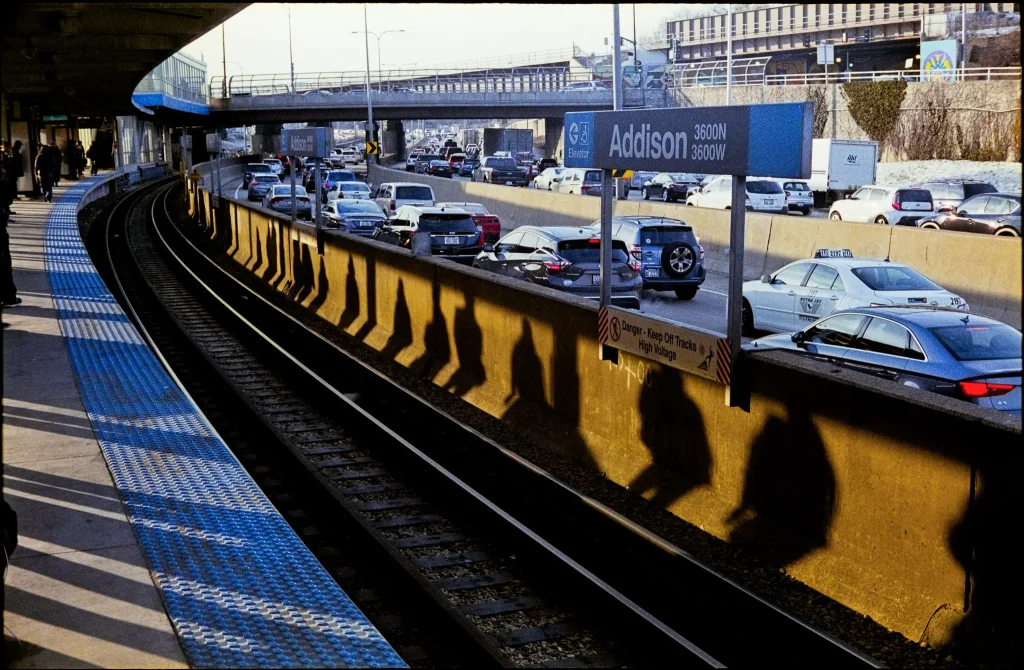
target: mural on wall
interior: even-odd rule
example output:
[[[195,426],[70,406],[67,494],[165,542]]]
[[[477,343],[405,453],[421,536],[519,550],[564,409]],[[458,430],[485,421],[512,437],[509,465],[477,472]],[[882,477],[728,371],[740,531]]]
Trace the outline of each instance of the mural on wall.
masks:
[[[920,53],[921,81],[955,81],[958,45],[957,39],[921,42]]]

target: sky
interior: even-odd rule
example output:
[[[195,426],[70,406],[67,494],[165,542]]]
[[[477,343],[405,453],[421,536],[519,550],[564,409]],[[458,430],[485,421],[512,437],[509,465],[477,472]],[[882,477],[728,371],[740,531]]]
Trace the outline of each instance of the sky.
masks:
[[[553,4],[368,4],[368,30],[378,33],[389,30],[406,31],[383,35],[379,46],[384,67],[417,65],[421,67],[528,52],[567,49],[575,43],[589,52],[607,53],[603,40],[611,37],[613,20],[612,5]],[[288,33],[288,8],[291,7],[292,39],[296,72],[364,71],[366,67],[366,48],[363,35],[350,33],[363,30],[363,4],[284,4],[258,3],[247,7],[224,23],[226,59],[221,57],[221,31],[219,26],[182,49],[188,54],[205,60],[211,77],[222,73],[222,59],[227,61],[227,75],[275,74],[289,72]],[[686,4],[620,4],[621,35],[633,39],[633,11],[635,7],[637,35],[663,31],[666,17],[678,14]],[[377,68],[377,41],[369,36],[371,69]]]

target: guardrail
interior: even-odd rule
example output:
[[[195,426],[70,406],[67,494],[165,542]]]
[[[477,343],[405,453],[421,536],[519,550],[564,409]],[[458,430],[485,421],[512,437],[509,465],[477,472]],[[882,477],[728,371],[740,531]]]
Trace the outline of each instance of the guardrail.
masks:
[[[947,73],[922,74],[918,71],[898,70],[865,72],[847,71],[805,74],[786,74],[766,75],[764,79],[765,85],[807,85],[872,81],[900,80],[911,82],[946,81],[949,76],[951,81],[985,81],[1014,79],[1020,81],[1022,74],[1022,67],[965,68],[958,68]]]

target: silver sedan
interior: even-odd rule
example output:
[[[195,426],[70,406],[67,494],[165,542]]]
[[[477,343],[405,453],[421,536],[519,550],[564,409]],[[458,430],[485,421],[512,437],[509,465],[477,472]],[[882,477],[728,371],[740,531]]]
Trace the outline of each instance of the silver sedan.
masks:
[[[280,213],[290,215],[292,204],[292,193],[290,184],[275,185],[269,190],[263,201],[263,207]],[[295,185],[296,216],[302,218],[311,218],[312,206],[311,200],[304,187]]]

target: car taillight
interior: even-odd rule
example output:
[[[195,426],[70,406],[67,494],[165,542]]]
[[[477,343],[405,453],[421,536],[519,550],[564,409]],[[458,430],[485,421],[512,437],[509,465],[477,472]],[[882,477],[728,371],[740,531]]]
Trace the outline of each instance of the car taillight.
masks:
[[[785,191],[785,195],[787,198],[792,195],[791,194],[790,191]]]
[[[788,201],[789,196],[790,196],[789,192],[786,192],[784,196],[784,201]]]
[[[277,204],[283,201],[285,199],[283,198],[277,197],[279,198],[274,198],[269,201],[273,204]]]
[[[477,244],[481,246],[483,246],[485,242],[485,238],[484,233],[482,229],[478,228],[478,237]]]
[[[390,200],[390,209],[391,211],[395,211],[396,210],[395,201],[396,200]]]
[[[634,258],[638,259],[642,259],[642,246],[638,244],[633,244],[631,247],[631,254]]]
[[[747,197],[746,195],[745,201],[746,203],[750,203],[751,201],[750,196],[749,198],[749,194]]]
[[[901,210],[901,205],[897,196],[893,201],[892,205],[892,209],[899,211]]]
[[[298,196],[297,201],[305,203],[309,203],[310,201],[308,197],[299,197]]]
[[[581,188],[581,192],[588,192],[592,187],[593,186],[586,185],[582,185]]]
[[[1014,389],[1016,385],[1010,384],[1006,384],[971,381],[960,381],[959,386],[964,395],[969,398],[989,397],[1002,395],[1008,393]]]
[[[703,261],[705,256],[705,252],[704,248],[700,245],[698,244],[697,246],[699,254],[699,258],[702,262]]]
[[[551,272],[559,272],[566,269],[572,265],[572,263],[561,257],[555,256],[555,260],[551,261],[547,260],[543,261],[544,266]]]

